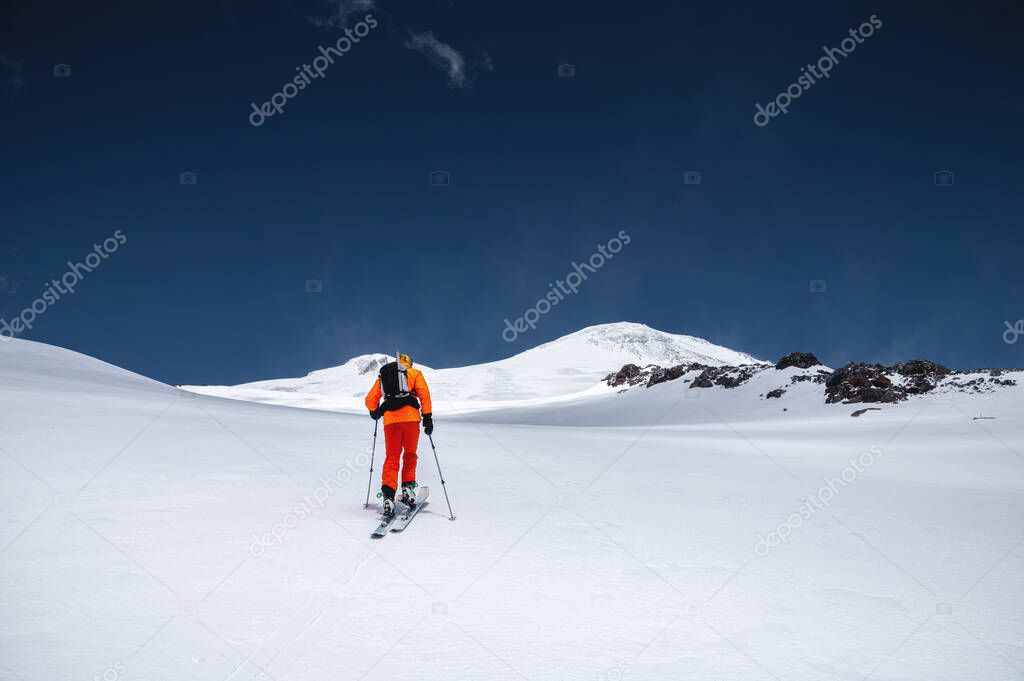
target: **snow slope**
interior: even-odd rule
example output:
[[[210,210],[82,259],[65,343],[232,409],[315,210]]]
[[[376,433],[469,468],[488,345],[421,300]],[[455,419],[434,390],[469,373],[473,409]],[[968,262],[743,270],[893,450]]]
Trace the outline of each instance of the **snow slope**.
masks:
[[[459,519],[449,523],[432,456],[421,457],[419,479],[433,488],[432,501],[405,534],[369,541],[375,513],[363,509],[372,423],[367,417],[226,400],[180,391],[62,349],[18,340],[0,347],[0,680],[39,681],[67,678],[315,681],[497,679],[540,681],[609,679],[972,680],[1019,679],[1024,668],[1024,528],[1024,390],[1019,386],[980,396],[957,394],[915,399],[850,418],[851,406],[815,403],[796,386],[779,400],[719,399],[720,387],[690,395],[681,381],[544,408],[482,411],[459,420],[439,417],[434,437]],[[835,488],[826,506],[799,514],[830,485]]]
[[[713,366],[758,363],[753,357],[691,336],[665,333],[642,324],[623,322],[589,327],[503,360],[477,365],[437,370],[417,364],[424,372],[436,400],[449,405],[452,411],[466,413],[478,410],[547,403],[586,394],[609,392],[600,380],[626,363],[672,365],[688,362],[698,362]],[[264,381],[236,386],[184,386],[189,390],[208,395],[292,406],[354,412],[364,412],[363,399],[374,379],[380,364],[390,360],[385,354],[359,356],[340,366],[313,372],[302,378]]]

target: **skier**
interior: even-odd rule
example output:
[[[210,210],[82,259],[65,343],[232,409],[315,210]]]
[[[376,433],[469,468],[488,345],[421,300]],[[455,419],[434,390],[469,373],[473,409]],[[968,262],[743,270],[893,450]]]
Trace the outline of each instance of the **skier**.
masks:
[[[382,485],[380,495],[383,499],[384,516],[387,520],[395,515],[395,500],[400,462],[402,471],[402,480],[400,501],[411,507],[416,504],[416,470],[420,415],[422,411],[423,431],[428,435],[433,433],[432,406],[429,390],[422,372],[413,368],[413,362],[407,354],[397,354],[397,362],[391,362],[382,366],[378,377],[365,399],[365,404],[374,421],[384,416],[384,429],[386,456],[382,471]]]

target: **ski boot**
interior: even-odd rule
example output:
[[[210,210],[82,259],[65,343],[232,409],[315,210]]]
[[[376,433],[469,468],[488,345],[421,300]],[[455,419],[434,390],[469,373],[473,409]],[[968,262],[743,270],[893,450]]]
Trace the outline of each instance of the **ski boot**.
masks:
[[[415,506],[416,502],[416,491],[417,483],[414,481],[410,481],[402,483],[400,501],[407,506],[411,508]]]
[[[383,510],[383,519],[389,519],[395,517],[396,510],[395,503],[393,499],[385,497],[382,502]]]

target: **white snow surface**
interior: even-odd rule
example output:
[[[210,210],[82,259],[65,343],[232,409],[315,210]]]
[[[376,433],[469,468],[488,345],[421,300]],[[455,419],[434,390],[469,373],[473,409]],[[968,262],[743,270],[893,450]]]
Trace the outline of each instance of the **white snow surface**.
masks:
[[[417,363],[424,374],[435,400],[446,403],[452,411],[467,413],[488,409],[549,404],[552,398],[567,400],[609,390],[601,382],[604,377],[627,364],[672,366],[683,363],[697,362],[713,366],[759,363],[755,358],[696,337],[666,333],[638,323],[620,322],[589,327],[505,359],[483,364],[437,370]],[[302,407],[365,413],[363,402],[381,364],[391,360],[386,354],[357,356],[340,366],[312,372],[303,378],[271,380],[232,386],[183,386],[188,390],[214,396]]]
[[[75,679],[342,681],[362,679],[655,680],[1019,680],[1024,669],[1024,383],[982,395],[948,393],[919,397],[850,418],[859,405],[822,405],[820,384],[796,383],[778,400],[759,397],[780,380],[759,377],[735,390],[688,391],[682,379],[646,389],[552,397],[549,403],[457,415],[439,389],[435,441],[458,520],[450,523],[433,456],[423,439],[418,480],[431,487],[431,500],[405,533],[370,541],[376,508],[363,509],[373,424],[366,416],[222,399],[175,389],[67,350],[18,339],[0,344],[0,681]],[[772,548],[756,543],[789,522],[786,541]],[[807,508],[830,488],[828,507]],[[523,382],[511,390],[520,398],[532,388]]]

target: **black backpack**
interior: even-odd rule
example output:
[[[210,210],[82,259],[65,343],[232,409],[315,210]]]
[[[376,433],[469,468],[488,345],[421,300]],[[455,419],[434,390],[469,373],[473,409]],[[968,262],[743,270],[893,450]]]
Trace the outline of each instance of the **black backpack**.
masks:
[[[382,366],[379,371],[379,377],[383,394],[387,398],[403,396],[408,394],[408,390],[407,375],[405,367],[401,367],[397,362],[393,361]]]
[[[412,406],[417,409],[421,408],[418,401],[408,390],[408,381],[406,367],[400,365],[396,362],[391,362],[382,366],[379,372],[379,379],[384,398],[380,408],[384,411],[391,411],[407,406]]]

